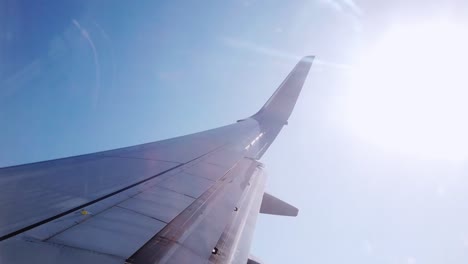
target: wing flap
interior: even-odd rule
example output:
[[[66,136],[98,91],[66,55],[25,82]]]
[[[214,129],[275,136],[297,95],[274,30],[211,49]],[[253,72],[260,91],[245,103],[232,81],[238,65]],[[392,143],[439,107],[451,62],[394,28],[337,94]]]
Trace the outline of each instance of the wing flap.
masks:
[[[58,234],[47,240],[47,242],[86,250],[119,257],[125,259],[139,248],[156,233],[160,231],[166,224],[156,219],[132,210],[114,206],[95,216]]]
[[[205,263],[212,253],[212,251],[233,214],[238,201],[241,196],[248,185],[252,175],[256,168],[258,163],[249,159],[242,159],[208,190],[196,200],[163,229],[127,260],[128,263],[181,263],[182,260],[192,263]],[[192,260],[192,255],[198,256]],[[199,259],[204,261],[195,261]]]

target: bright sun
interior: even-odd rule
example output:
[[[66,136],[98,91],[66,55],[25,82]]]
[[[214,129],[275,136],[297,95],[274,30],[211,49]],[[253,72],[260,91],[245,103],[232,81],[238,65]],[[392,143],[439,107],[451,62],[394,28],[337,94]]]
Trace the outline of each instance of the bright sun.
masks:
[[[434,21],[413,25],[401,25],[390,30],[366,54],[351,73],[351,84],[345,103],[347,120],[354,133],[363,139],[388,151],[421,158],[436,159],[463,160],[468,158],[468,32],[466,27],[445,21]]]

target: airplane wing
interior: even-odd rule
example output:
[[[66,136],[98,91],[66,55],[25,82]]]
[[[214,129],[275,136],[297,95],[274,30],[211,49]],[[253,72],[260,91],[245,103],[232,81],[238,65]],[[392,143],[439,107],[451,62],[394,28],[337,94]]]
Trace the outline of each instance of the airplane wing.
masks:
[[[255,115],[224,127],[166,140],[108,151],[5,168],[0,168],[0,263],[213,263],[246,263],[249,259],[249,249],[257,215],[262,207],[263,212],[282,215],[297,215],[297,209],[268,194],[264,198],[265,175],[262,164],[258,161],[286,123],[292,111],[312,63],[313,57],[303,57],[268,101]]]

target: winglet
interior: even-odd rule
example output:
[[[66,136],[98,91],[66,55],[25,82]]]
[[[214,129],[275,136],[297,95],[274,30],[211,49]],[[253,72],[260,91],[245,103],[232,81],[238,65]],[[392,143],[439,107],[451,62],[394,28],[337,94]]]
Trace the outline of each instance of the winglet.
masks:
[[[306,56],[301,59],[273,94],[265,104],[252,118],[260,121],[263,120],[273,120],[282,123],[287,124],[287,121],[291,114],[309,71],[315,56]]]
[[[262,205],[261,203],[260,213],[276,215],[287,216],[297,216],[299,210],[295,207],[269,194],[265,192],[263,196]]]

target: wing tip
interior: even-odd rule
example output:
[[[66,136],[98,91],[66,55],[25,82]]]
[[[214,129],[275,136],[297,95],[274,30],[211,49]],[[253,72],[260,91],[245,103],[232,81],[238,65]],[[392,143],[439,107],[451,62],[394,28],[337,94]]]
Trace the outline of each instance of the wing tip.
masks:
[[[316,56],[314,55],[310,55],[302,57],[301,61],[312,63]]]
[[[286,124],[288,119],[292,112],[307,76],[315,58],[315,55],[303,56],[299,61],[269,99],[259,111],[251,117],[255,119],[260,120],[274,120],[280,123]]]

